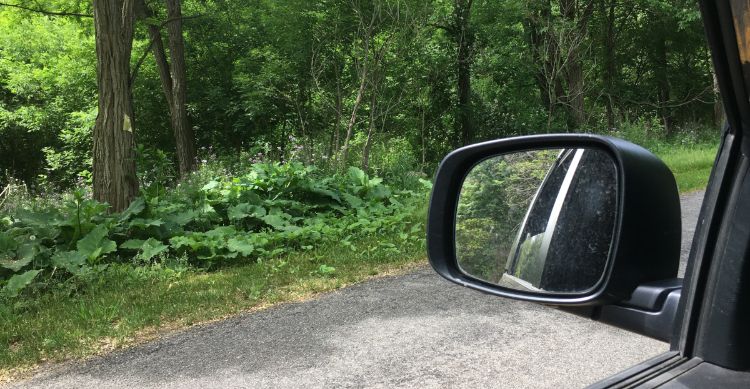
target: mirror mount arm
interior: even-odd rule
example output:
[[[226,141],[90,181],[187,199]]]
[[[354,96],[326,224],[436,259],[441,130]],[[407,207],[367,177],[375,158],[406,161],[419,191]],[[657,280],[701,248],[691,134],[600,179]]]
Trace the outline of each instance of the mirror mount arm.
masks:
[[[679,301],[682,289],[682,279],[670,279],[642,284],[636,289],[628,300],[612,304],[593,307],[560,307],[562,310],[662,341],[669,342],[672,336],[673,324],[677,315]]]

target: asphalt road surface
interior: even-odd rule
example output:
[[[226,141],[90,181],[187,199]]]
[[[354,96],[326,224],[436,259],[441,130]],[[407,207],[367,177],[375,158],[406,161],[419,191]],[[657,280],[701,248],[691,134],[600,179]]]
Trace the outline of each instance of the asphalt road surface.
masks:
[[[197,327],[139,346],[82,362],[71,362],[43,372],[15,386],[21,388],[314,388],[402,387],[573,388],[586,386],[668,349],[667,344],[542,306],[487,296],[450,283],[437,276],[431,269],[425,268],[407,275],[373,280],[305,302],[281,305],[264,311],[242,315],[222,322]],[[699,191],[683,197],[683,254],[687,254],[702,196]]]

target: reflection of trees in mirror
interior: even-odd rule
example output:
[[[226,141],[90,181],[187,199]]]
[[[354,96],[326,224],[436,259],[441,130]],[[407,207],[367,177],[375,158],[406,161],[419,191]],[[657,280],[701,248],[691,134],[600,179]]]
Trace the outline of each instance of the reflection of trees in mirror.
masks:
[[[502,155],[484,160],[473,168],[464,181],[459,200],[456,222],[456,254],[461,269],[468,274],[480,279],[495,283],[499,282],[505,270],[506,261],[524,217],[535,194],[550,168],[562,150],[553,150],[534,150]]]
[[[616,168],[610,156],[604,151],[593,149],[570,149],[562,153],[541,185],[525,218],[524,225],[506,267],[509,274],[521,280],[523,289],[532,288],[555,292],[582,292],[594,286],[602,275],[610,250],[616,214],[616,201],[617,189]]]
[[[614,231],[617,203],[617,189],[616,168],[610,155],[600,150],[588,149],[583,155],[578,169],[564,200],[564,205],[556,222],[555,232],[551,239],[549,250],[550,255],[546,258],[540,289],[559,292],[579,292],[593,287],[601,278],[608,258]]]

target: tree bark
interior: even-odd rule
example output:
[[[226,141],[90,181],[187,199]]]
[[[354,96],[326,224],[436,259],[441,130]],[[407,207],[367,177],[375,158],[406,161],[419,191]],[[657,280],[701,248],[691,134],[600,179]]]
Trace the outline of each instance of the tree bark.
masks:
[[[617,0],[609,0],[607,4],[601,3],[605,23],[604,29],[605,33],[604,36],[603,53],[605,60],[603,76],[605,91],[604,95],[608,130],[613,130],[616,126],[613,100],[613,96],[617,96],[615,88],[616,67],[615,50],[616,45],[615,36],[615,21]]]
[[[667,46],[666,41],[663,37],[659,37],[656,42],[655,56],[654,59],[655,63],[654,65],[656,81],[657,86],[658,112],[663,124],[665,132],[665,136],[670,137],[673,133],[673,120],[671,110],[669,106],[671,91],[668,76]]]
[[[713,90],[715,102],[714,103],[714,123],[717,129],[721,131],[725,120],[725,113],[718,83],[718,79],[712,65],[711,70],[713,81]]]
[[[365,67],[362,73],[359,87],[350,118],[341,152],[342,157],[340,162],[344,167],[347,162],[350,143],[355,123],[356,123],[357,113],[363,97],[366,85],[367,77],[367,68],[364,64]]]
[[[551,66],[549,57],[547,52],[547,48],[550,41],[549,37],[549,33],[545,33],[545,27],[550,24],[551,6],[549,0],[542,0],[544,1],[530,3],[531,8],[528,13],[528,16],[524,22],[524,26],[526,37],[531,53],[531,62],[537,66],[535,78],[539,92],[541,101],[546,113],[551,111],[552,99],[550,95],[551,89],[547,78]]]
[[[96,200],[108,203],[115,212],[124,210],[138,193],[138,183],[136,175],[134,144],[134,129],[132,99],[130,84],[130,61],[132,49],[134,20],[134,5],[132,0],[93,0],[97,66],[98,112],[93,133],[93,195]]]
[[[376,124],[375,126],[376,114],[375,116],[376,110],[377,96],[375,88],[372,89],[371,96],[370,108],[369,127],[368,132],[365,144],[363,149],[362,164],[362,170],[367,172],[369,168],[369,160],[372,141],[372,137]]]
[[[455,38],[457,47],[457,81],[458,103],[458,131],[460,135],[460,141],[462,145],[466,145],[472,142],[474,137],[472,122],[471,89],[471,76],[472,54],[475,37],[470,25],[470,16],[473,0],[455,0],[454,19]]]
[[[340,146],[340,132],[341,126],[340,124],[342,115],[343,103],[340,72],[338,64],[334,68],[336,86],[333,130],[331,134],[330,142],[328,152],[327,154],[332,163],[338,154]]]
[[[168,105],[170,116],[172,116],[173,101],[172,96],[172,80],[161,33],[159,26],[152,23],[148,23],[147,27],[150,39],[152,42],[151,48],[159,75],[164,95]],[[153,12],[146,4],[144,0],[137,0],[135,6],[136,18],[143,19],[153,17]]]
[[[562,17],[565,19],[571,31],[571,36],[567,56],[567,63],[566,70],[568,89],[567,98],[566,98],[569,109],[568,125],[570,129],[578,129],[585,121],[584,81],[583,66],[581,59],[581,50],[584,43],[587,32],[588,21],[592,12],[593,0],[589,0],[585,7],[581,8],[577,0],[560,0],[560,9]]]
[[[167,11],[167,17],[170,21],[167,25],[172,83],[172,98],[171,121],[175,139],[180,175],[184,176],[193,171],[196,165],[196,156],[194,134],[187,113],[187,81],[185,59],[184,39],[182,33],[182,27],[181,0],[165,0]]]

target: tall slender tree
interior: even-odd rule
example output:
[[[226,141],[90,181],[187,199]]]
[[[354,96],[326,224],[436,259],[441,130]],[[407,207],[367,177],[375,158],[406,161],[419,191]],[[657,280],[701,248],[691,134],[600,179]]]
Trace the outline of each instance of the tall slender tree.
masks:
[[[461,144],[465,145],[473,142],[474,132],[472,120],[471,89],[471,69],[473,58],[473,49],[475,41],[475,35],[470,23],[470,19],[473,0],[455,0],[454,10],[453,33],[457,51],[457,58],[456,62],[457,68],[458,122]]]
[[[120,211],[126,208],[138,192],[134,146],[134,126],[132,100],[130,84],[130,62],[133,38],[134,18],[134,0],[93,0],[97,63],[98,112],[93,133],[93,193],[95,199],[108,203],[113,211]]]
[[[174,135],[180,174],[183,176],[194,170],[196,162],[196,155],[194,135],[187,113],[187,81],[185,59],[185,51],[182,22],[181,0],[165,0],[168,20],[167,26],[172,86],[171,90],[172,94],[170,111],[171,123]]]

